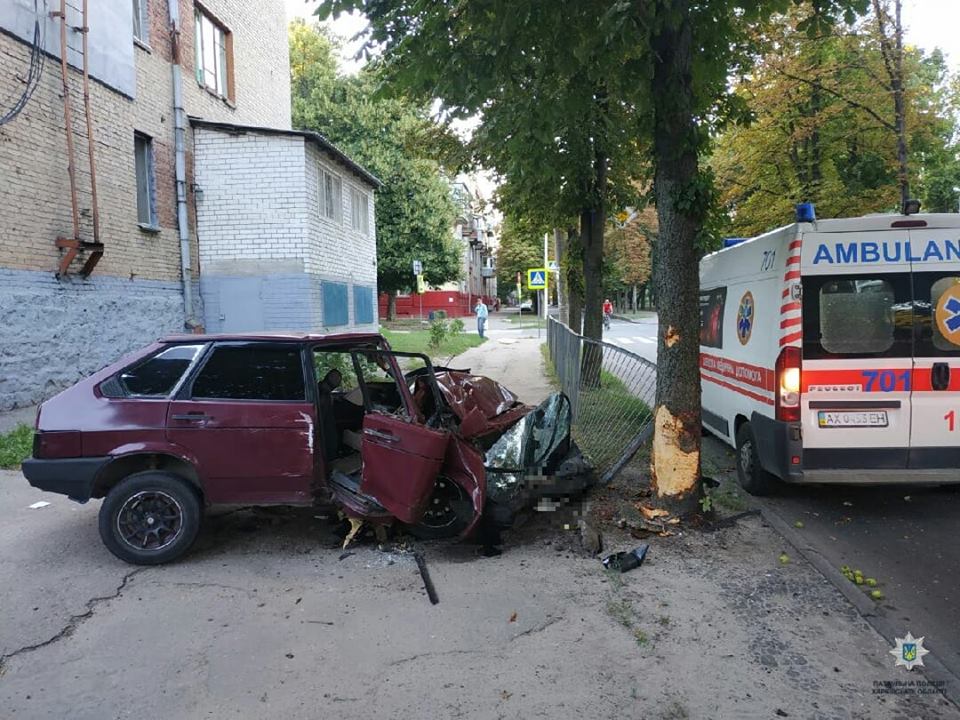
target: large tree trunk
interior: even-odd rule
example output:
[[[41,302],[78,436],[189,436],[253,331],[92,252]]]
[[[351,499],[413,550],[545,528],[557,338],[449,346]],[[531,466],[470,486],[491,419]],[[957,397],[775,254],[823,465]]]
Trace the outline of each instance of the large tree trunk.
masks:
[[[394,290],[387,293],[388,300],[387,307],[387,320],[392,322],[395,318],[396,312],[396,304],[397,294]]]
[[[657,302],[659,310],[657,399],[650,481],[658,504],[679,515],[696,512],[700,495],[701,401],[699,370],[699,287],[696,239],[702,225],[704,209],[696,206],[676,207],[677,199],[694,195],[698,180],[698,133],[695,125],[692,68],[692,30],[689,18],[689,0],[663,2],[664,23],[654,41],[655,57],[652,100],[655,111],[654,132],[655,190],[660,240],[656,257]]]
[[[579,234],[576,228],[572,227],[567,230],[566,266],[565,271],[568,294],[569,312],[569,320],[568,325],[575,333],[580,334],[582,330],[583,296],[582,257]]]

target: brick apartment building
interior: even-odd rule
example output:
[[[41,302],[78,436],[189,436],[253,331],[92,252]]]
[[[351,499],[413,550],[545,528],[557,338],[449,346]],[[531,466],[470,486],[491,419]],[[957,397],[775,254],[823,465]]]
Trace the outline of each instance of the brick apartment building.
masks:
[[[237,248],[237,262],[253,258],[251,246],[278,250],[259,265],[264,276],[305,275],[330,278],[329,270],[307,265],[319,250],[319,240],[305,241],[315,254],[279,248],[297,244],[293,234],[280,238],[273,223],[253,223],[267,218],[280,199],[265,200],[266,188],[278,195],[306,189],[324,156],[341,206],[335,218],[341,224],[355,216],[348,187],[360,187],[369,216],[364,238],[350,236],[364,248],[337,252],[353,266],[375,249],[372,191],[376,183],[334,149],[294,134],[302,146],[300,163],[271,167],[272,183],[242,196],[223,192],[232,170],[250,176],[252,157],[227,166],[208,150],[206,171],[196,167],[195,139],[201,122],[238,126],[224,142],[244,147],[244,126],[290,133],[290,80],[285,8],[282,0],[98,0],[90,2],[85,32],[80,0],[3,0],[0,4],[0,364],[0,410],[32,404],[162,334],[186,329],[316,329],[323,325],[322,309],[280,316],[269,311],[271,282],[256,290],[259,314],[246,312],[247,323],[230,322],[217,281],[201,286],[205,261],[215,275]],[[375,281],[375,260],[371,271],[346,274],[347,300],[341,288],[313,287],[321,296],[329,293],[331,306],[349,306],[346,324],[377,318],[366,310],[363,288]],[[304,209],[297,231],[320,225],[321,206],[314,205],[316,220]],[[72,202],[68,163],[68,137],[72,135],[76,204]],[[277,294],[290,302],[304,300],[280,280]],[[61,31],[66,37],[68,67],[65,83],[61,66]],[[244,207],[245,213],[216,214],[218,203]],[[265,143],[281,144],[282,134],[264,135]],[[317,186],[299,196],[319,201]],[[95,173],[91,173],[89,146],[94,147]],[[342,309],[330,315],[341,327]],[[89,113],[84,102],[84,85],[89,89]],[[93,128],[93,144],[88,144],[87,123]],[[86,62],[90,82],[84,83],[82,69]],[[11,118],[19,99],[23,110]],[[235,302],[250,302],[242,292]]]

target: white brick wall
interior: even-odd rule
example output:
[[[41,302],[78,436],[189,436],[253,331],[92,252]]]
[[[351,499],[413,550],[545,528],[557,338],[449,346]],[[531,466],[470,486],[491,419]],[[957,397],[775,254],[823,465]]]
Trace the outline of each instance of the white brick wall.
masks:
[[[295,260],[301,271],[305,268],[308,250],[307,243],[304,140],[300,137],[248,134],[237,136],[198,127],[194,132],[195,175],[197,184],[203,189],[204,200],[198,206],[197,225],[201,272],[223,272],[224,265],[238,261]]]
[[[249,132],[239,135],[201,126],[194,129],[196,180],[205,195],[197,210],[201,274],[258,274],[302,272],[320,279],[376,288],[376,244],[374,193],[370,185],[323,151],[315,143],[298,135],[278,135]],[[340,176],[342,183],[341,223],[330,220],[320,215],[318,179],[320,166]],[[369,232],[366,236],[351,227],[351,187],[363,192],[368,196]],[[350,316],[353,323],[353,301],[350,297]]]
[[[307,271],[316,274],[338,277],[360,283],[376,285],[376,236],[374,202],[374,194],[369,185],[320,150],[315,143],[309,142],[307,149],[306,182],[310,251],[306,267]],[[338,223],[321,216],[319,207],[318,176],[320,167],[339,176],[343,184],[342,195],[341,222]],[[367,237],[352,228],[351,187],[367,194],[369,211],[369,233]]]

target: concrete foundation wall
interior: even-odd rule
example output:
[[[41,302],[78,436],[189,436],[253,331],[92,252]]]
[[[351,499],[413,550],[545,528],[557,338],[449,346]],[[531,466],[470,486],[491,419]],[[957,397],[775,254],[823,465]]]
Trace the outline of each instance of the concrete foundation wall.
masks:
[[[353,293],[360,285],[348,285],[348,324],[333,326],[324,325],[323,282],[345,283],[343,278],[323,277],[305,273],[280,272],[273,274],[249,275],[226,275],[202,274],[200,288],[204,304],[204,322],[207,332],[253,332],[257,331],[280,332],[286,331],[327,333],[376,331],[378,327],[376,313],[372,323],[356,323]]]
[[[0,411],[38,403],[117,359],[123,354],[148,344],[162,335],[183,330],[183,302],[179,283],[95,276],[86,281],[77,279],[57,282],[51,273],[0,269]]]

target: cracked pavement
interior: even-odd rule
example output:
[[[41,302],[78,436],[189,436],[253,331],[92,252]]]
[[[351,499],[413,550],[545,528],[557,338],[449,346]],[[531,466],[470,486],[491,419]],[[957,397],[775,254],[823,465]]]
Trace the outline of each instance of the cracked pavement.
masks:
[[[358,544],[342,561],[338,541],[313,512],[239,510],[207,518],[196,549],[176,565],[138,569],[116,561],[101,544],[95,524],[99,502],[84,506],[33,490],[16,473],[0,472],[0,656],[0,717],[7,718],[94,720],[135,717],[202,718],[460,718],[691,718],[790,717],[847,720],[873,718],[960,718],[955,707],[937,698],[875,698],[870,683],[897,678],[885,644],[822,577],[799,560],[782,567],[777,560],[782,541],[753,516],[719,532],[654,541],[645,566],[624,576],[607,576],[598,561],[572,552],[571,536],[548,525],[559,520],[548,516],[508,540],[503,556],[481,560],[474,546],[428,543],[423,549],[441,603],[429,603],[413,555]],[[608,536],[609,549],[624,549],[637,541]],[[41,498],[52,504],[34,511],[27,506]]]

